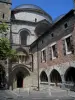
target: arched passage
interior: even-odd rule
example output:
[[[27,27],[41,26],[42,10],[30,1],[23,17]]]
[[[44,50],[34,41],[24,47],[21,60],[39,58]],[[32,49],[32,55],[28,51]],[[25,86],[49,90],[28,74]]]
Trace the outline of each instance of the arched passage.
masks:
[[[24,81],[26,77],[30,76],[30,74],[26,67],[23,65],[16,65],[16,66],[13,71],[12,73],[13,77],[13,88],[23,88],[25,84],[28,84],[26,83],[28,82]]]
[[[1,64],[0,66],[0,88],[4,88],[6,83],[5,72],[5,70],[3,66]]]
[[[66,82],[71,82],[75,83],[75,68],[73,67],[69,67],[65,73],[64,77]]]
[[[42,71],[40,75],[40,78],[41,82],[48,82],[48,78],[46,73],[44,72],[46,71]]]
[[[30,31],[26,29],[24,29],[20,31],[20,35],[21,45],[28,45],[29,43],[29,39]]]
[[[50,75],[50,78],[51,82],[56,83],[61,83],[62,81],[61,77],[58,71],[54,69],[53,69]]]

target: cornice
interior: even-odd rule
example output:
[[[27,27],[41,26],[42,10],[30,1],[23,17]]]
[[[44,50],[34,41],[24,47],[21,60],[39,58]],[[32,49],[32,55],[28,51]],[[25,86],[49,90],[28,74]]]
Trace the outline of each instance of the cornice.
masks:
[[[45,22],[49,24],[51,24],[46,20],[42,20],[38,22],[34,22],[21,20],[11,19],[12,24],[16,24],[14,23],[21,24],[33,26],[36,26],[41,23]]]
[[[27,21],[21,20],[17,20],[13,19],[12,21],[11,19],[12,24],[16,24],[14,23],[21,24],[25,24],[23,25],[27,24],[25,25],[35,26],[39,23],[35,22]]]

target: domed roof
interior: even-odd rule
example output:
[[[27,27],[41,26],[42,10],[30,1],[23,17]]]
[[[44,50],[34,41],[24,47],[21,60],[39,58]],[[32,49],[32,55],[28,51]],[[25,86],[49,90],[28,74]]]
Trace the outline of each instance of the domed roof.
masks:
[[[51,23],[52,23],[52,17],[48,14],[42,9],[38,6],[31,4],[23,4],[19,6],[18,6],[11,11],[13,12],[14,10],[16,14],[17,13],[21,11],[24,11],[22,12],[26,11],[30,11],[34,13],[37,12],[39,15],[39,13],[43,15],[43,17],[44,15],[46,19]]]
[[[41,8],[35,5],[29,4],[24,4],[22,5],[21,5],[15,8],[16,9],[32,9],[43,10]]]

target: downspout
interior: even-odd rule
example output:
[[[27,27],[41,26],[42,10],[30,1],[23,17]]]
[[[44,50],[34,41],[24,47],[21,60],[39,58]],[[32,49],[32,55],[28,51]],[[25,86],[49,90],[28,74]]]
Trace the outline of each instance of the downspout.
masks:
[[[37,86],[39,92],[39,53],[38,44],[38,40],[37,42],[37,72],[38,76],[37,74],[38,80],[38,88]]]

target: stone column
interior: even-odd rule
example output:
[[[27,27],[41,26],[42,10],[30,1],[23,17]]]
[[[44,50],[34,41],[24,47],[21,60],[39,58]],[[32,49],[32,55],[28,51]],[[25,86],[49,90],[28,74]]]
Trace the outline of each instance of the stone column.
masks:
[[[65,74],[61,75],[62,83],[62,88],[65,88],[65,82],[64,75]]]
[[[50,81],[51,83],[49,75],[48,78],[48,84],[50,87]]]

